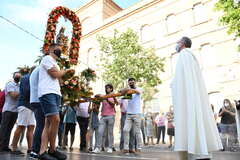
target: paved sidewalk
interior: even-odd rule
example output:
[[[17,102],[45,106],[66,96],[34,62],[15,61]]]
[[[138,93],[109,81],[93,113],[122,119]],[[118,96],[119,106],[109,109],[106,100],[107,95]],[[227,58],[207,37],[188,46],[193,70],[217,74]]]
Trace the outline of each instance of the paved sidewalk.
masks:
[[[80,152],[77,147],[71,152],[67,151],[69,150],[64,151],[68,156],[68,160],[120,160],[187,160],[186,156],[182,153],[178,152],[174,152],[169,149],[168,149],[167,145],[158,145],[150,146],[152,145],[148,146],[144,146],[141,153],[133,154],[124,154],[118,151],[111,154],[107,153],[104,152],[100,154],[96,154],[84,152]],[[212,160],[239,160],[240,158],[240,152],[215,152],[214,151]],[[27,160],[29,159],[28,155],[13,155],[9,153],[0,153],[0,160]],[[22,152],[23,150],[25,154],[27,149],[23,148],[22,147]]]

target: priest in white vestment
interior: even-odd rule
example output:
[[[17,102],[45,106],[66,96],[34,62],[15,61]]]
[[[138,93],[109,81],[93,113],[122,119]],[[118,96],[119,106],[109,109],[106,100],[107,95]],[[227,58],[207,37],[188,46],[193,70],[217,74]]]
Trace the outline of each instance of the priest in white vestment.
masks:
[[[209,152],[216,151],[222,149],[222,144],[211,107],[210,108],[209,97],[205,85],[198,62],[196,58],[190,50],[192,43],[188,37],[184,37],[177,43],[176,50],[179,54],[176,66],[175,75],[171,84],[172,90],[174,112],[175,130],[175,144],[174,151],[185,151],[189,154],[199,158],[200,159],[209,159]]]

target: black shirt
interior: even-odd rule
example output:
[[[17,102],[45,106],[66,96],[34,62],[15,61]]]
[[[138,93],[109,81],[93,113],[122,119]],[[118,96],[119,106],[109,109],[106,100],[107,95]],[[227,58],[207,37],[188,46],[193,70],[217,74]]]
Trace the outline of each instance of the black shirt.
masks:
[[[235,116],[234,116],[229,113],[226,112],[222,113],[221,119],[221,123],[224,124],[231,124],[236,123]],[[231,110],[231,112],[235,113],[235,110]],[[220,109],[219,113],[221,113],[222,109]]]

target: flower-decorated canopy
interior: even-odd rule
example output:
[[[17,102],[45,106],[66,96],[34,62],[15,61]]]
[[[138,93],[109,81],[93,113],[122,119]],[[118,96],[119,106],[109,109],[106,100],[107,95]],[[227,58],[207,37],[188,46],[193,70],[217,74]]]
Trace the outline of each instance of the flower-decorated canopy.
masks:
[[[67,8],[60,6],[52,10],[49,16],[47,23],[47,27],[44,41],[43,50],[43,51],[45,54],[49,52],[48,51],[50,44],[54,43],[54,41],[56,33],[56,26],[58,21],[57,21],[60,16],[62,16],[68,19],[72,22],[73,27],[71,43],[70,44],[69,53],[70,63],[76,65],[77,65],[78,61],[78,58],[79,54],[78,54],[80,46],[81,30],[81,25],[80,21],[78,17],[74,12]]]

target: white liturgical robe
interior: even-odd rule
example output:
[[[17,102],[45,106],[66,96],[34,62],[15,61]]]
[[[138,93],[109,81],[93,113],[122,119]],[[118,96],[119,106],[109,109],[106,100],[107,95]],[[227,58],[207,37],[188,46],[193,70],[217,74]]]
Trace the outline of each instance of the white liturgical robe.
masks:
[[[222,145],[218,130],[214,119],[214,115],[209,102],[209,97],[205,85],[198,62],[194,55],[193,55],[189,49],[183,49],[179,54],[176,66],[175,75],[171,84],[172,90],[174,112],[175,132],[175,151],[186,151],[190,154],[199,155],[208,155],[212,151],[216,151],[222,149]]]

